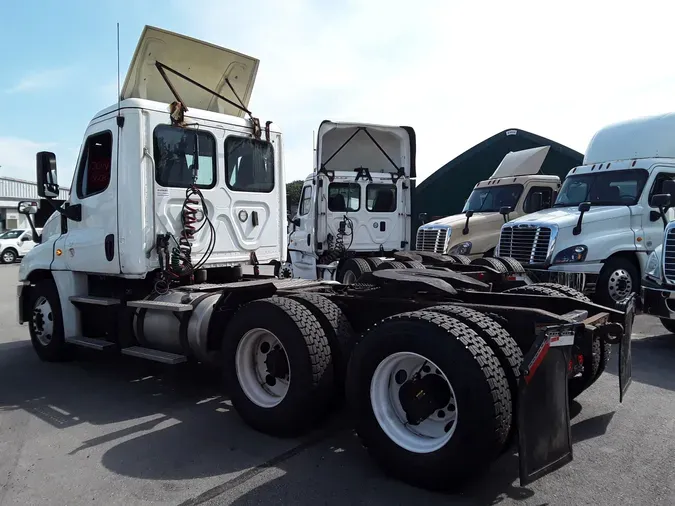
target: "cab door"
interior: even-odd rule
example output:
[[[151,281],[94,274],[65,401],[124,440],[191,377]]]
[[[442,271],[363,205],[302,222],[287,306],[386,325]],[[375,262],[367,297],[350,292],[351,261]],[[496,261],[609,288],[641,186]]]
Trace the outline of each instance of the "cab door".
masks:
[[[88,126],[73,182],[69,202],[71,206],[81,206],[81,221],[68,219],[64,240],[66,262],[68,269],[75,271],[109,274],[120,273],[120,266],[118,246],[118,219],[117,154],[122,151],[122,146],[118,144],[118,129],[114,117]]]
[[[668,167],[664,166],[659,168],[653,183],[647,188],[649,192],[645,203],[643,198],[635,208],[641,208],[644,202],[646,209],[640,209],[641,212],[632,211],[633,215],[640,216],[641,228],[636,230],[636,236],[643,235],[645,240],[636,243],[638,250],[643,249],[648,252],[653,251],[656,247],[662,243],[664,228],[662,220],[659,215],[659,211],[657,207],[651,205],[651,198],[656,194],[662,193],[662,186],[664,181],[670,179],[675,181],[675,167]],[[675,219],[675,211],[671,207],[666,213],[666,220],[671,221]]]
[[[297,212],[289,225],[289,236],[288,249],[294,273],[294,277],[311,279],[315,279],[316,275],[316,255],[314,250],[315,216],[313,203],[315,196],[314,183],[310,180],[305,182],[301,192],[300,200]]]
[[[365,193],[365,205],[367,213],[366,234],[357,234],[357,248],[374,250],[379,247],[384,251],[398,250],[403,248],[402,243],[408,240],[406,236],[405,220],[406,216],[405,211],[404,195],[402,191],[402,185],[381,181],[366,184]]]

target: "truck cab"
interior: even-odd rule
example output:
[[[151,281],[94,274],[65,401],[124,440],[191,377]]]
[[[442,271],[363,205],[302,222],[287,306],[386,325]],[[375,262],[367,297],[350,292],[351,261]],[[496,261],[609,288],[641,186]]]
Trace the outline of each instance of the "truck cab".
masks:
[[[316,152],[316,168],[304,181],[297,212],[290,225],[289,246],[290,267],[294,277],[310,279],[327,279],[350,282],[360,274],[359,265],[385,259],[394,252],[410,250],[411,220],[411,196],[415,175],[415,134],[413,128],[357,123],[324,121],[319,127]]]
[[[675,113],[638,119],[607,126],[597,132],[588,145],[582,166],[573,168],[568,174],[552,208],[517,219],[502,226],[497,255],[514,257],[528,267],[533,274],[581,289],[592,295],[597,303],[611,306],[639,290],[649,255],[662,243],[663,227],[658,208],[652,202],[653,196],[662,192],[664,181],[675,179]],[[672,209],[667,211],[667,219],[672,220],[675,216]]]
[[[113,296],[115,291],[133,289],[141,293],[166,292],[169,287],[195,278],[213,283],[237,279],[246,264],[280,264],[286,255],[285,219],[285,191],[281,131],[270,121],[263,128],[247,109],[259,63],[258,59],[153,27],[144,28],[117,103],[95,114],[85,131],[68,201],[52,215],[43,229],[41,243],[26,254],[19,270],[19,280],[26,288],[19,312],[21,321],[29,319],[30,303],[40,280],[53,280],[58,290],[66,336],[82,336],[80,314],[68,297],[98,295]],[[45,198],[56,197],[58,188],[55,154],[43,152],[37,154],[38,189]]]
[[[508,153],[489,179],[477,183],[465,204],[461,214],[445,217],[423,225],[417,230],[415,250],[446,254],[465,255],[473,259],[493,255],[504,219],[513,219],[551,206],[560,187],[560,179],[556,176],[538,174],[550,149],[550,145]]]

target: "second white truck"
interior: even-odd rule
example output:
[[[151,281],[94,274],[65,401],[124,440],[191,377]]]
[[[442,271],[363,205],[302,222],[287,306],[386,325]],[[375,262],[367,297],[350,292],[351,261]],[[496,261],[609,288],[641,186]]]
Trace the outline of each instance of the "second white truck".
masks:
[[[663,226],[658,208],[651,202],[653,195],[661,193],[664,182],[675,178],[675,113],[636,119],[608,126],[597,132],[588,145],[582,166],[573,168],[568,174],[552,207],[511,221],[503,225],[496,254],[516,258],[534,275],[569,285],[593,295],[595,302],[610,306],[639,291],[649,256],[662,242]],[[667,212],[668,222],[675,217],[672,209]]]
[[[445,254],[464,255],[472,259],[493,256],[504,219],[512,219],[550,207],[556,196],[561,184],[558,176],[539,174],[542,165],[550,149],[550,145],[508,153],[489,179],[477,183],[466,202],[461,214],[445,217],[422,225],[417,232],[415,250]]]

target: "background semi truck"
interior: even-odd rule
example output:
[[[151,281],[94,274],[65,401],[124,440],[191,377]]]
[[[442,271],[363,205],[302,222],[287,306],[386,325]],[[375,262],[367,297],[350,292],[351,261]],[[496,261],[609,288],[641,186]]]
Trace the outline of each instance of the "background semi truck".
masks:
[[[560,187],[560,179],[556,176],[538,174],[551,146],[540,147],[508,153],[489,179],[477,183],[466,201],[462,214],[442,218],[422,225],[417,232],[415,250],[448,254],[466,255],[471,259],[494,255],[504,217],[512,219],[550,207],[554,200]]]
[[[268,122],[264,128],[247,107],[258,60],[159,29],[146,27],[136,50],[119,103],[95,115],[86,130],[69,200],[50,218],[20,266],[17,305],[19,323],[27,323],[35,353],[46,362],[73,359],[79,346],[177,366],[189,362],[219,369],[234,408],[251,427],[268,434],[287,436],[305,433],[330,414],[340,398],[346,398],[357,432],[372,456],[389,474],[413,484],[430,488],[454,488],[481,474],[510,444],[518,444],[521,481],[524,485],[572,460],[568,397],[577,396],[601,376],[606,363],[594,349],[618,344],[620,400],[631,382],[630,338],[635,310],[635,298],[628,298],[619,309],[598,306],[567,287],[531,285],[514,259],[502,259],[511,271],[484,265],[453,264],[440,256],[426,269],[388,269],[364,274],[353,284],[261,276],[256,267],[261,262],[279,262],[285,258],[284,193],[281,132]],[[59,195],[55,154],[37,153],[38,194],[46,199]],[[37,202],[23,201],[17,208],[28,217],[37,212]],[[242,273],[245,265],[254,266],[252,277]]]
[[[369,268],[373,269],[387,260],[392,261],[394,252],[410,250],[411,222],[411,198],[415,175],[415,133],[412,128],[324,121],[318,129],[316,170],[305,179],[297,212],[291,223],[288,248],[293,278],[330,279],[350,283]]]
[[[675,114],[637,119],[608,126],[597,132],[588,145],[582,166],[573,168],[568,174],[552,207],[511,221],[503,225],[496,254],[515,258],[525,265],[530,273],[539,278],[568,284],[593,296],[596,302],[610,306],[639,290],[649,256],[662,242],[663,227],[658,209],[651,201],[653,195],[661,193],[664,182],[675,179],[675,150],[671,139],[675,133]],[[667,213],[667,220],[675,218],[671,208]]]

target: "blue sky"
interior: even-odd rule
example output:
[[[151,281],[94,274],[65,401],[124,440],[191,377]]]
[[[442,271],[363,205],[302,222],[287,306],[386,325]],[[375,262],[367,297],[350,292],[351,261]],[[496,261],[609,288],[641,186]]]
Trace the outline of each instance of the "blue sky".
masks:
[[[116,22],[120,21],[122,80],[144,25],[150,24],[222,45],[259,58],[261,62],[250,106],[258,117],[275,121],[283,128],[287,179],[303,178],[312,168],[312,135],[323,118],[414,126],[418,137],[418,173],[423,179],[447,161],[487,137],[507,128],[523,128],[583,151],[594,132],[605,124],[637,116],[675,111],[675,69],[672,65],[672,38],[667,24],[673,13],[669,3],[644,0],[639,3],[566,1],[554,4],[525,0],[518,2],[435,0],[334,0],[139,0],[133,1],[25,0],[4,3],[0,20],[0,174],[34,180],[34,152],[47,148],[57,154],[61,184],[69,184],[84,129],[94,113],[116,101]]]

